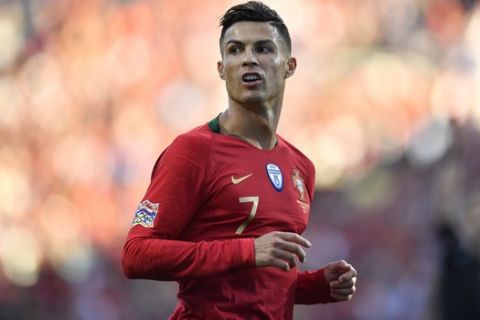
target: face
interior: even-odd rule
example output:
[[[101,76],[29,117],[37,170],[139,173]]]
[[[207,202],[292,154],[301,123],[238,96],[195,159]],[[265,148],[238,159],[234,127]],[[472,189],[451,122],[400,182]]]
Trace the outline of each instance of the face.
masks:
[[[226,30],[222,44],[221,42],[222,61],[218,62],[218,69],[220,77],[226,81],[226,87],[230,99],[237,103],[245,106],[261,104],[267,102],[281,101],[283,94],[286,79],[294,73],[296,66],[296,59],[290,56],[286,45],[280,36],[276,28],[266,22],[250,22],[242,21],[234,24]]]

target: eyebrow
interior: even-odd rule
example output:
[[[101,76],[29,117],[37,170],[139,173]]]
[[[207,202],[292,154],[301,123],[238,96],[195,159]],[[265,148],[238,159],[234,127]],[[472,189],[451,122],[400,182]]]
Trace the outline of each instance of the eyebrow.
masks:
[[[254,42],[255,45],[270,44],[271,44],[275,45],[274,41],[273,41],[269,39],[265,40],[259,40]],[[229,40],[225,43],[225,47],[229,45],[230,44],[238,44],[242,45],[244,44],[243,42],[238,40],[232,39],[233,40]]]

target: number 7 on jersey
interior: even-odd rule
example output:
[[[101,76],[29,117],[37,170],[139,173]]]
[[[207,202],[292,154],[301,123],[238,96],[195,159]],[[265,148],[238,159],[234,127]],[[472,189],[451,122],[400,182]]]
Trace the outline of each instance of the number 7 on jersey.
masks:
[[[247,226],[254,218],[255,217],[258,206],[259,200],[259,196],[251,196],[247,197],[239,197],[239,202],[242,203],[248,202],[252,202],[252,207],[249,215],[245,221],[238,227],[235,233],[238,234],[242,234],[244,230]]]

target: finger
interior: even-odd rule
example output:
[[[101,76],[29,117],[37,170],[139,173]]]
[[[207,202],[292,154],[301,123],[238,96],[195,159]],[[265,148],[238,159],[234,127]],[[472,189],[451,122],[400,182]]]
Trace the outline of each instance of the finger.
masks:
[[[302,246],[307,248],[311,247],[312,244],[306,239],[295,233],[285,232],[279,232],[278,234],[280,238],[286,241],[293,242],[298,244]]]
[[[356,270],[352,267],[350,267],[352,268],[348,271],[341,274],[338,280],[340,282],[344,282],[349,280],[350,279],[356,278],[357,274]]]
[[[342,275],[344,273],[348,272],[352,270],[352,266],[347,263],[343,260],[339,261],[336,261],[328,264],[326,268],[328,270],[329,274],[331,274],[335,280],[338,280],[338,277]]]
[[[347,301],[352,299],[353,295],[343,295],[331,294],[331,298],[332,297],[337,300],[340,301]]]
[[[338,261],[332,262],[330,265],[332,268],[340,270],[344,270],[346,271],[351,269],[352,267],[351,265],[344,260],[340,260]]]
[[[349,287],[351,288],[334,289],[331,290],[331,294],[342,295],[349,295],[353,294],[356,290],[356,288],[354,287]]]
[[[289,265],[286,261],[279,259],[273,259],[270,264],[271,266],[276,267],[284,271],[288,271],[290,270],[290,266]]]
[[[282,260],[288,263],[288,265],[292,268],[296,266],[298,264],[295,257],[297,256],[289,252],[280,249],[276,249],[272,251],[273,256]]]
[[[277,248],[290,252],[294,254],[298,257],[299,261],[303,262],[305,261],[306,255],[305,251],[297,244],[281,240],[283,241],[278,243],[277,244]]]
[[[356,282],[356,278],[353,278],[343,282],[335,281],[330,282],[330,288],[334,289],[339,288],[346,288],[354,286]]]

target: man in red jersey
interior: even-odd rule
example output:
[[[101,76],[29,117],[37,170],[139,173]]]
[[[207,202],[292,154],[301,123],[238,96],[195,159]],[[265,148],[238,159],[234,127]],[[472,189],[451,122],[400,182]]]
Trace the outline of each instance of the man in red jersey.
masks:
[[[354,292],[357,273],[353,267],[344,261],[336,261],[314,272],[301,272],[297,270],[298,263],[305,260],[304,248],[311,247],[310,242],[301,236],[307,226],[314,189],[314,166],[308,158],[276,133],[281,110],[286,79],[294,74],[297,62],[291,55],[290,37],[287,28],[277,13],[260,2],[250,2],[229,8],[221,20],[222,29],[220,38],[221,60],[218,64],[219,77],[225,80],[228,96],[228,109],[211,121],[177,137],[159,158],[153,170],[151,183],[138,207],[124,247],[122,263],[126,277],[159,280],[174,280],[179,282],[178,305],[169,319],[292,319],[294,304],[311,304],[349,300]]]

